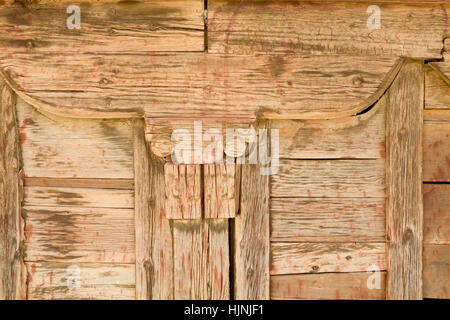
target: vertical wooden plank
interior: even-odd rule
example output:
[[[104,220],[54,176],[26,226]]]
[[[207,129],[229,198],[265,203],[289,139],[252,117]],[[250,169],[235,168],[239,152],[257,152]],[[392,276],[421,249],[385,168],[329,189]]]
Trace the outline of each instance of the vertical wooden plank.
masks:
[[[387,222],[388,252],[387,299],[422,299],[422,249],[423,227],[422,184],[422,141],[424,97],[424,82],[423,65],[419,62],[407,61],[388,92],[387,123],[387,164],[386,168],[387,188]]]
[[[204,194],[205,218],[231,218],[235,216],[235,164],[204,164]]]
[[[236,216],[234,226],[234,299],[253,299],[264,300],[270,298],[269,291],[269,248],[270,244],[269,225],[269,176],[261,174],[259,165],[246,164],[241,166],[241,179],[240,214]]]
[[[164,164],[150,153],[148,145],[145,140],[144,120],[136,120],[134,124],[134,156],[135,178],[135,223],[136,245],[136,299],[173,299],[173,264],[172,235],[169,220],[166,219],[164,211]]]
[[[16,101],[16,97],[13,91],[0,79],[0,90],[1,94],[0,107],[0,299],[26,299],[26,268],[23,260],[24,250],[22,243],[24,239],[24,224],[21,214],[22,189],[23,187],[22,180],[20,176],[21,168],[21,164],[19,134],[17,123],[15,105]]]

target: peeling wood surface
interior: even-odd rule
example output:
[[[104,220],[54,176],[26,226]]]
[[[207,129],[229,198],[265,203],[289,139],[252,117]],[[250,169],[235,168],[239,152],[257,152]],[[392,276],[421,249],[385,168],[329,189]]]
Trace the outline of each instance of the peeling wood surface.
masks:
[[[45,262],[27,263],[29,299],[36,300],[61,299],[103,299],[107,300],[114,299],[134,299],[135,295],[135,288],[134,265],[130,264],[117,264],[83,263],[75,264],[65,263]],[[80,270],[79,277],[73,270]]]
[[[450,185],[446,184],[423,184],[423,191],[424,221],[424,243],[431,244],[450,244]]]
[[[235,164],[223,163],[225,164],[206,164],[203,166],[204,174],[204,184],[204,214],[205,218],[231,218],[235,217],[236,210],[235,206],[236,202],[235,197]]]
[[[329,242],[360,242],[364,241],[379,242],[385,241],[385,198],[353,198],[344,199],[322,198],[305,199],[299,198],[272,198],[271,203],[271,241],[276,241],[306,242],[310,241]]]
[[[450,76],[450,67],[449,70],[449,75],[447,76],[443,74],[440,70],[427,65],[425,68],[425,109],[450,109],[450,80],[446,77]]]
[[[21,204],[23,193],[23,179],[21,171],[22,164],[16,110],[16,96],[9,87],[5,85],[4,81],[0,79],[0,300],[26,299],[26,275],[25,266],[23,260],[24,250],[22,241],[24,240],[24,222],[21,215]]]
[[[423,127],[423,181],[442,182],[450,182],[450,123],[425,123]]]
[[[31,206],[23,208],[23,212],[26,217],[26,243],[27,249],[26,261],[66,262],[135,263],[134,210],[130,209],[58,207],[46,207]]]
[[[423,294],[424,298],[450,299],[450,245],[438,245],[424,244],[423,253]]]
[[[443,36],[449,33],[446,17],[449,9],[449,4],[424,4],[420,5],[377,3],[381,11],[381,29],[370,30],[367,26],[367,21],[370,16],[366,11],[369,5],[365,3],[338,3],[328,2],[324,3],[292,1],[248,1],[244,2],[220,0],[209,0],[208,5],[208,50],[212,53],[247,54],[280,52],[278,53],[325,54],[335,53],[342,54],[355,54],[367,56],[395,55],[416,58],[441,58]],[[333,14],[323,14],[326,12],[333,12]]]
[[[423,132],[421,123],[423,122],[424,80],[423,65],[419,62],[409,62],[404,67],[388,92],[387,119],[387,163],[386,167],[387,201],[388,270],[387,287],[387,299],[422,299],[422,251],[423,229],[422,184],[422,138]]]
[[[0,44],[4,54],[15,54],[19,52],[54,53],[58,54],[95,52],[108,53],[144,53],[158,51],[204,51],[204,41],[203,0],[173,0],[172,1],[120,2],[96,5],[85,3],[76,3],[80,8],[80,29],[68,29],[66,20],[72,15],[66,12],[68,4],[63,5],[55,1],[51,5],[33,6],[26,8],[18,4],[9,7],[3,6],[0,11]]]
[[[140,55],[103,55],[87,54],[47,55],[28,53],[19,53],[11,57],[7,55],[2,57],[0,67],[9,83],[21,97],[41,110],[63,116],[88,118],[135,117],[144,115],[148,117],[205,118],[215,117],[234,118],[309,119],[338,118],[356,114],[376,102],[387,88],[398,71],[402,61],[395,57],[342,56],[338,55],[323,56],[275,55],[220,55],[201,53]]]
[[[358,273],[335,273],[313,274],[283,275],[271,276],[271,298],[279,300],[294,299],[352,299],[375,300],[382,300],[386,298],[385,289],[385,282],[386,272],[380,272],[380,288],[369,289],[367,283],[373,274],[372,272],[360,272]]]
[[[198,220],[174,220],[173,225],[174,249],[174,267],[175,299],[192,300],[219,299],[229,299],[230,295],[229,260],[229,252],[228,223],[228,219],[214,219]]]
[[[331,197],[336,198],[347,197],[351,198],[360,197],[385,197],[385,164],[383,160],[287,160],[281,159],[278,173],[271,176],[271,197],[308,197],[312,198],[321,197]]]

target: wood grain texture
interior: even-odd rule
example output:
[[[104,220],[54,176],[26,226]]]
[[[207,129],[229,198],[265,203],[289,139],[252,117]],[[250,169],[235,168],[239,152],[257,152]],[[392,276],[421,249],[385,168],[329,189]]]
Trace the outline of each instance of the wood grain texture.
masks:
[[[371,281],[369,278],[374,274],[370,272],[362,272],[358,273],[335,273],[313,274],[283,275],[271,276],[271,298],[279,300],[294,299],[347,299],[380,300],[385,299],[385,282],[386,272],[379,272],[380,280],[380,288],[369,289],[367,283]]]
[[[450,181],[450,123],[425,123],[423,126],[423,181],[440,182],[446,182]]]
[[[443,109],[445,110],[439,109],[428,109],[424,110],[424,122],[427,123],[450,123],[450,108],[449,110]]]
[[[23,244],[24,236],[24,222],[21,215],[21,204],[23,193],[23,182],[20,143],[16,112],[16,96],[1,78],[0,81],[0,300],[26,299],[26,275],[25,266],[23,262],[24,250]]]
[[[131,124],[125,120],[85,120],[73,119],[69,121],[65,118],[46,115],[40,113],[21,99],[17,99],[18,116],[20,128],[20,139],[23,151],[24,168],[26,177],[69,178],[90,178],[133,179],[133,160]]]
[[[82,262],[135,263],[134,210],[130,209],[59,207],[44,207],[32,206],[23,208],[23,213],[26,217],[26,230],[25,228],[27,250],[26,261],[65,262],[69,263]]]
[[[233,237],[233,242],[234,262],[233,266],[234,274],[234,299],[245,299],[264,300],[269,299],[269,284],[270,235],[269,204],[269,177],[261,174],[259,165],[252,165],[246,164],[240,166],[241,172],[241,178],[240,211],[234,220]]]
[[[450,245],[438,245],[424,244],[423,253],[423,294],[424,298],[450,299]]]
[[[271,176],[271,197],[308,197],[312,198],[323,197],[341,198],[346,197],[352,198],[359,197],[373,197],[377,198],[385,196],[385,163],[382,159],[372,160],[296,160],[280,159],[280,166],[277,174]]]
[[[230,295],[229,280],[229,252],[228,223],[228,219],[214,219],[198,220],[174,220],[173,225],[174,253],[174,265],[175,299],[189,300],[222,299],[229,299]]]
[[[423,187],[424,227],[424,236],[423,241],[427,244],[450,244],[450,185],[446,184],[424,184]]]
[[[134,125],[134,159],[135,179],[135,223],[136,245],[136,299],[142,300],[153,299],[157,300],[164,299],[173,299],[174,295],[173,270],[173,253],[172,230],[164,209],[165,201],[164,162],[152,156],[145,138],[145,125],[143,120],[135,120]]]
[[[231,218],[235,217],[236,210],[235,207],[235,164],[223,163],[225,164],[206,164],[203,166],[204,174],[204,212],[205,218]]]
[[[67,20],[72,14],[65,12],[69,4],[61,4],[54,2],[50,5],[46,5],[26,7],[18,4],[9,7],[3,5],[0,16],[0,44],[6,54],[14,54],[20,52],[59,53],[83,53],[87,52],[116,53],[141,53],[159,51],[204,51],[204,45],[203,0],[180,0],[176,1],[119,2],[106,4],[93,5],[85,3],[77,3],[80,9],[80,29],[68,29]]]
[[[134,179],[108,179],[94,178],[90,179],[74,178],[56,178],[34,177],[25,177],[24,180],[24,187],[42,187],[65,188],[74,188],[97,189],[109,189],[130,190],[134,190]]]
[[[375,270],[386,270],[385,259],[385,243],[276,243],[271,243],[271,275],[283,274],[337,272],[354,272]]]
[[[450,61],[446,60],[445,61],[435,62],[431,62],[430,61],[429,66],[437,72],[448,85],[450,85]],[[447,50],[448,46],[448,40],[446,40],[444,46],[445,50]]]
[[[202,169],[200,165],[190,165],[167,163],[164,166],[165,188],[165,208],[166,218],[171,219],[201,219],[202,215]]]
[[[450,109],[450,80],[439,70],[437,70],[429,65],[425,65],[425,109]]]
[[[351,199],[315,198],[311,199],[291,198],[271,198],[271,241],[296,242],[361,242],[365,241],[376,242],[385,242],[385,198],[355,198]]]
[[[134,299],[135,295],[135,288],[134,265],[130,264],[116,264],[84,263],[74,264],[66,263],[44,262],[32,262],[27,264],[28,274],[28,283],[29,299],[34,300],[65,299],[79,300],[92,299],[100,299],[104,300],[119,299]],[[73,273],[74,268],[78,268],[80,272],[79,277]]]
[[[339,55],[322,56],[276,55],[221,55],[201,53],[138,55],[105,55],[87,54],[47,55],[28,53],[19,53],[13,56],[0,55],[0,68],[4,76],[20,97],[40,110],[59,115],[81,118],[125,118],[143,116],[161,118],[249,118],[294,119],[321,119],[340,118],[356,114],[376,102],[387,88],[398,71],[402,60],[396,57],[343,56]]]
[[[386,168],[387,202],[388,271],[387,284],[387,299],[422,299],[422,249],[423,227],[422,182],[422,152],[424,84],[423,64],[411,61],[404,66],[388,92],[387,123],[387,163]]]
[[[280,157],[290,159],[322,159],[355,158],[374,159],[385,158],[385,99],[384,95],[369,112],[354,117],[332,120],[319,120],[315,121],[311,120],[274,120],[271,124],[272,128],[279,130],[280,148]]]
[[[251,1],[209,0],[208,5],[208,50],[212,53],[246,54],[255,53],[288,53],[327,54],[334,53],[378,56],[391,55],[419,58],[441,58],[443,35],[448,34],[448,26],[445,21],[448,4],[412,5],[377,3],[381,12],[381,29],[369,29],[366,24],[371,14],[366,13],[369,3],[347,3],[331,2],[327,3],[292,1]],[[333,15],[323,14],[332,11]]]

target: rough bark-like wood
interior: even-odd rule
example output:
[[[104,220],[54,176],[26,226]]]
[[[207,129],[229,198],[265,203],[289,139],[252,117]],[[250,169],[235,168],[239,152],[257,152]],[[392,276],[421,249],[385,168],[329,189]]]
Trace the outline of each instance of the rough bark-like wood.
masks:
[[[204,43],[203,0],[173,0],[171,1],[123,2],[95,5],[84,3],[70,3],[80,6],[80,29],[68,29],[66,20],[72,15],[65,12],[69,4],[59,4],[55,1],[50,5],[34,6],[30,9],[17,4],[11,7],[3,6],[0,15],[0,45],[6,53],[13,54],[19,52],[60,53],[58,54],[73,53],[97,52],[106,53],[126,53],[164,51],[204,51]]]
[[[250,165],[246,164],[241,166],[241,181],[240,212],[234,220],[233,240],[234,256],[234,299],[258,299],[262,300],[269,299],[269,249],[270,234],[269,207],[269,179],[267,175],[261,175],[260,168],[258,165]]]
[[[395,57],[333,56],[265,55],[235,55],[231,56],[200,53],[137,55],[101,55],[89,54],[45,55],[29,53],[18,53],[11,57],[6,55],[2,57],[0,52],[0,69],[18,95],[38,109],[63,116],[90,118],[134,117],[145,115],[149,117],[218,118],[325,119],[346,117],[362,111],[377,101],[387,88],[398,71],[402,61]]]
[[[386,272],[379,272],[380,280],[380,288],[369,289],[367,283],[374,274],[370,272],[362,272],[358,273],[336,273],[314,274],[284,275],[271,276],[271,299],[351,299],[378,300],[385,299],[386,295],[385,286],[385,282]]]
[[[190,165],[167,163],[164,165],[165,185],[165,211],[167,219],[200,219],[202,216],[202,171],[200,165]]]
[[[422,133],[424,90],[424,82],[423,65],[419,62],[410,62],[404,66],[388,92],[387,119],[387,163],[386,167],[387,201],[388,272],[387,283],[387,299],[422,299],[422,249],[423,227],[422,184]]]
[[[357,198],[341,199],[319,198],[310,199],[292,198],[272,198],[271,203],[271,241],[325,242],[360,242],[364,241],[379,242],[385,241],[385,198]]]
[[[135,263],[134,211],[130,209],[60,207],[44,207],[32,206],[23,208],[23,213],[26,217],[26,230],[25,228],[27,251],[26,261],[90,262]]]
[[[21,175],[21,161],[19,135],[16,113],[16,96],[8,86],[0,78],[0,300],[21,299],[26,299],[26,272],[23,260],[24,252],[23,242],[24,238],[24,223],[21,214],[21,204],[23,181]]]
[[[235,164],[206,164],[203,166],[204,170],[204,212],[205,218],[231,218],[235,217]]]
[[[229,299],[230,294],[229,289],[229,256],[228,219],[220,219],[194,220],[174,220],[173,224],[174,244],[174,255],[175,299]]]
[[[423,294],[424,298],[429,298],[450,299],[450,245],[438,245],[424,244],[423,253]]]
[[[118,264],[80,263],[74,264],[66,263],[44,262],[32,262],[26,264],[28,271],[28,281],[29,299],[36,300],[61,299],[72,299],[76,300],[81,299],[134,299],[135,295],[135,289],[134,264]],[[76,281],[77,275],[71,270],[76,270],[77,267],[80,272],[79,282]]]
[[[450,185],[446,184],[423,184],[423,191],[424,221],[424,243],[431,244],[450,244]]]
[[[385,259],[385,243],[271,243],[271,275],[282,274],[287,274],[323,272],[354,272],[375,270],[386,270]]]
[[[359,197],[374,197],[376,198],[385,196],[385,161],[380,159],[374,160],[287,160],[281,159],[278,174],[271,176],[271,196],[276,197],[331,197],[335,198],[348,197],[352,198]]]
[[[425,68],[425,109],[450,109],[450,81],[438,70],[428,65]]]
[[[137,120],[134,124],[135,205],[136,262],[136,299],[173,299],[173,264],[172,231],[164,209],[165,198],[164,165],[160,160],[152,156],[145,138],[145,125],[143,120]]]
[[[425,123],[423,127],[423,181],[446,182],[450,181],[450,122],[448,123]]]
[[[208,50],[212,53],[231,53],[238,54],[271,53],[275,52],[284,53],[331,54],[329,53],[369,55],[392,55],[419,58],[441,58],[443,35],[448,34],[448,26],[445,22],[449,4],[410,5],[377,3],[381,11],[381,29],[370,30],[366,25],[370,15],[367,11],[369,3],[326,3],[291,1],[251,1],[209,0],[208,5]],[[324,14],[332,11],[334,14]]]

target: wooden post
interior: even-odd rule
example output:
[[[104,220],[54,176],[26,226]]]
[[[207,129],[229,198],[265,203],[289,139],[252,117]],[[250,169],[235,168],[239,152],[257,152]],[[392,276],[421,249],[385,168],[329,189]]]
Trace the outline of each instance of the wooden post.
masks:
[[[387,260],[388,264],[387,289],[387,299],[422,299],[422,241],[423,225],[422,186],[422,138],[424,95],[424,81],[423,64],[415,61],[407,61],[390,88],[387,94],[388,98],[386,129],[387,163],[386,170],[387,192],[387,245],[388,249]]]
[[[0,91],[1,95],[0,106],[0,299],[26,299],[26,269],[24,263],[24,249],[22,243],[24,240],[24,224],[21,214],[22,191],[23,185],[21,177],[21,163],[19,133],[15,110],[16,98],[15,94],[3,80],[0,80]]]

